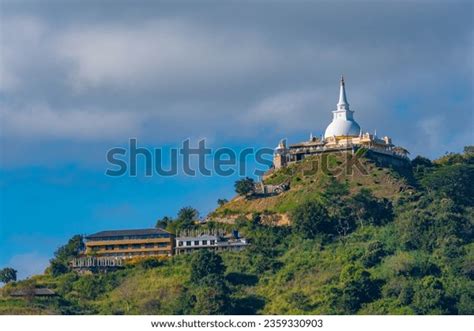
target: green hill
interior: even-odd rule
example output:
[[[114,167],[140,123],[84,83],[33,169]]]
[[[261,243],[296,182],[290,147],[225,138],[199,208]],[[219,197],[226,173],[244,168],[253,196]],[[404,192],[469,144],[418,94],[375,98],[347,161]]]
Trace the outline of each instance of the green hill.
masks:
[[[379,164],[367,155],[360,161],[367,173],[358,170],[350,174],[336,170],[346,162],[342,155],[331,155],[326,160],[328,167],[313,167],[311,163],[324,162],[316,157],[274,172],[264,178],[266,184],[290,183],[290,189],[280,195],[268,196],[237,197],[214,211],[205,227],[215,227],[218,221],[227,222],[219,226],[238,230],[252,243],[244,252],[203,253],[175,256],[167,260],[144,260],[117,271],[104,274],[80,275],[68,271],[51,268],[43,275],[34,276],[29,280],[10,283],[3,287],[0,302],[0,314],[241,314],[474,314],[474,288],[473,199],[474,157],[468,148],[464,154],[450,154],[432,162],[420,156],[404,166],[395,167]],[[16,288],[49,287],[59,295],[53,298],[28,298],[16,299],[9,296]],[[70,250],[66,247],[59,256],[70,256]]]
[[[370,155],[356,156],[344,153],[309,157],[300,162],[292,164],[287,167],[272,172],[264,177],[263,183],[271,185],[276,185],[289,182],[290,189],[278,195],[261,197],[257,196],[249,198],[238,196],[218,208],[211,215],[211,219],[222,220],[235,219],[243,215],[248,216],[256,212],[261,213],[268,219],[276,219],[287,225],[290,221],[289,214],[302,202],[313,199],[321,201],[324,192],[336,182],[344,186],[348,191],[348,195],[354,195],[363,188],[368,189],[377,197],[395,200],[404,192],[414,192],[412,187],[415,183],[409,162],[404,166],[388,166],[381,164],[370,158]]]

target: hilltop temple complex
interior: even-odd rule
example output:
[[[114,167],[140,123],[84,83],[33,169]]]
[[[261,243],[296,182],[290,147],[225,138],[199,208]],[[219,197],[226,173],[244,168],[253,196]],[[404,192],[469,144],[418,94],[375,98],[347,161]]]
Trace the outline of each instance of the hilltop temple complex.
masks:
[[[332,110],[333,116],[332,122],[327,127],[324,134],[321,138],[310,136],[309,140],[287,146],[285,140],[281,140],[275,150],[273,164],[275,169],[287,166],[290,163],[299,161],[310,155],[325,153],[345,151],[354,152],[361,148],[365,148],[379,157],[394,163],[400,163],[408,160],[408,151],[401,147],[394,147],[392,140],[389,136],[378,137],[376,133],[363,132],[361,128],[354,118],[354,110],[351,110],[347,99],[344,78],[341,76],[339,98],[336,110]]]

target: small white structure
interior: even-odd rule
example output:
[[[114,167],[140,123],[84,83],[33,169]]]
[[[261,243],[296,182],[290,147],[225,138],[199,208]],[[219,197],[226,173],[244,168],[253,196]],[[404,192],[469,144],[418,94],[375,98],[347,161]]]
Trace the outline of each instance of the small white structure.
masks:
[[[75,270],[107,269],[112,269],[122,267],[124,264],[124,258],[120,257],[103,257],[86,256],[82,257],[75,258],[70,261],[70,266]]]
[[[176,246],[175,248],[176,254],[190,253],[196,250],[201,249],[209,249],[219,251],[227,250],[228,251],[239,251],[246,247],[248,244],[245,238],[240,238],[238,234],[231,237],[225,237],[220,235],[206,234],[200,234],[202,235],[190,236],[180,236],[176,237]]]

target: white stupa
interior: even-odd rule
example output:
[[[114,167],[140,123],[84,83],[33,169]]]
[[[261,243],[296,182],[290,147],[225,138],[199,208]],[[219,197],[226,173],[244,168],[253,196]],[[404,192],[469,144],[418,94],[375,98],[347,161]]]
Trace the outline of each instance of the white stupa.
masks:
[[[311,134],[309,140],[300,142],[295,144],[286,145],[286,141],[282,140],[274,151],[273,165],[275,169],[285,167],[294,162],[299,162],[309,156],[325,153],[337,153],[346,152],[354,154],[358,150],[362,148],[370,152],[371,157],[383,163],[397,165],[406,166],[409,152],[402,147],[396,147],[389,136],[378,136],[376,132],[373,135],[368,132],[363,133],[358,123],[354,120],[353,115],[354,111],[350,109],[346,95],[344,79],[345,78],[341,77],[339,99],[336,110],[332,111],[333,115],[332,121],[327,127],[324,134],[321,138],[316,138]]]
[[[333,120],[328,126],[325,131],[324,138],[335,137],[356,137],[360,135],[361,131],[359,124],[354,120],[353,115],[354,111],[350,110],[346,95],[345,88],[344,78],[341,76],[339,101],[337,105],[337,109],[333,111]]]

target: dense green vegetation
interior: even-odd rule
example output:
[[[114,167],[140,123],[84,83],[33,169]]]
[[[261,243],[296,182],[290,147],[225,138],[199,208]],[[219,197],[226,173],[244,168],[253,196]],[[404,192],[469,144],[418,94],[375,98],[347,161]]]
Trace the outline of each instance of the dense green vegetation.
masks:
[[[359,175],[352,179],[310,172],[303,175],[284,169],[272,175],[269,181],[291,180],[292,188],[285,196],[274,198],[275,204],[265,205],[266,198],[224,203],[219,209],[232,211],[236,217],[235,224],[222,226],[238,229],[252,243],[245,251],[219,253],[203,251],[189,255],[180,255],[164,261],[144,260],[115,272],[80,276],[60,266],[57,271],[53,264],[65,266],[64,262],[75,253],[78,246],[74,238],[56,253],[46,274],[33,277],[26,281],[12,282],[5,286],[0,301],[0,313],[131,314],[434,314],[474,314],[474,208],[473,201],[474,155],[468,147],[464,154],[448,154],[435,161],[420,157],[414,158],[409,169],[398,170],[372,165],[370,173],[363,178]],[[53,288],[59,295],[51,299],[32,298],[15,300],[7,295],[11,290],[30,286]],[[198,215],[193,208],[184,208],[175,219],[158,220],[160,225],[172,230],[198,227],[194,222]],[[275,226],[265,221],[264,215],[282,209],[290,214],[291,226]],[[263,205],[272,207],[270,211],[256,208],[252,213],[250,207]],[[315,190],[309,183],[320,183]],[[277,202],[286,203],[284,208]]]
[[[8,267],[7,267],[0,270],[0,282],[7,283],[11,282],[12,281],[16,281],[17,279],[17,272],[15,269]]]

